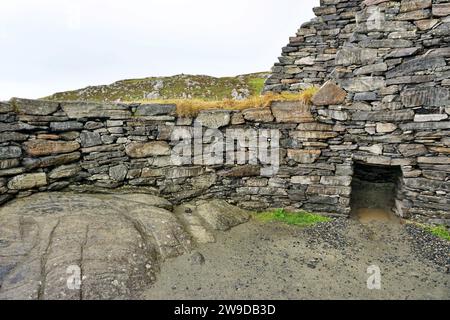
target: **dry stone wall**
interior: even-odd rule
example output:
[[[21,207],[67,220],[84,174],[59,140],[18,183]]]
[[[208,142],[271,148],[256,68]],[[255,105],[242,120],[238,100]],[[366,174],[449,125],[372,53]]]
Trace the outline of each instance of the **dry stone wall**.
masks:
[[[261,209],[272,207],[301,207],[306,199],[306,186],[300,186],[295,176],[312,173],[333,175],[334,165],[327,165],[317,170],[312,165],[320,156],[320,150],[295,150],[297,144],[291,134],[301,122],[310,123],[314,121],[310,107],[300,102],[274,102],[270,108],[250,109],[241,112],[219,111],[203,111],[195,119],[176,117],[176,105],[137,105],[51,102],[20,99],[0,104],[0,198],[2,203],[16,196],[25,196],[38,191],[54,191],[69,188],[80,190],[100,191],[123,186],[145,188],[178,203],[194,198],[222,198],[246,208]],[[210,135],[222,134],[226,137],[230,129],[238,130],[238,135],[246,130],[258,133],[273,130],[279,134],[275,151],[280,155],[280,170],[274,175],[266,176],[263,171],[270,162],[246,161],[240,164],[215,163],[210,163],[199,159],[206,150],[218,144],[223,147],[219,158],[225,159],[228,151],[243,151],[250,154],[252,146],[233,145],[231,149],[226,147],[227,141],[215,141]],[[175,148],[179,147],[179,141],[174,138],[174,131],[193,135],[200,128],[202,149],[198,152],[194,149],[191,163],[175,163],[171,157]]]

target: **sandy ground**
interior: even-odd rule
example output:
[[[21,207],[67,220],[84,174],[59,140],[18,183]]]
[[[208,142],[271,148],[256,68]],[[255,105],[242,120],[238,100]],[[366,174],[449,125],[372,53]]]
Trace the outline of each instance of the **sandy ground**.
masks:
[[[197,252],[166,261],[162,266],[156,282],[142,294],[142,299],[329,299],[450,299],[450,277],[447,266],[450,248],[445,242],[430,241],[420,232],[409,229],[398,221],[361,222],[350,219],[337,219],[332,222],[305,229],[279,224],[263,224],[253,220],[226,233],[219,234],[216,243],[198,246]],[[381,269],[381,290],[371,290],[367,289],[368,268],[374,265]]]

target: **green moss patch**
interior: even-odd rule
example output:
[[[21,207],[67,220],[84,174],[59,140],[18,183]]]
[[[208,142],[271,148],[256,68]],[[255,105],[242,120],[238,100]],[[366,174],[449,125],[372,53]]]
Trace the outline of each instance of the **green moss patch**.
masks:
[[[331,221],[331,219],[320,215],[304,211],[295,212],[295,213],[288,212],[283,209],[278,209],[278,210],[256,214],[255,219],[261,222],[267,223],[270,222],[279,222],[291,225],[303,227],[311,226],[317,224]]]

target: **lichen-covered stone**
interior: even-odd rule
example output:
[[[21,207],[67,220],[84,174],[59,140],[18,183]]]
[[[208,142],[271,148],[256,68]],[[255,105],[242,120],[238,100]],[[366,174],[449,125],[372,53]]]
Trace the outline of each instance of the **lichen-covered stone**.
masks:
[[[14,146],[10,146],[8,147],[0,147],[0,159],[11,159],[20,157],[22,154],[22,150],[20,147]]]
[[[300,123],[313,122],[314,120],[310,110],[310,106],[309,106],[303,102],[286,101],[288,102],[276,102],[272,103],[271,109],[274,116],[277,122],[282,123]]]
[[[132,158],[144,158],[148,157],[159,156],[170,155],[171,150],[169,145],[165,142],[159,141],[161,142],[150,142],[146,143],[134,142],[127,145],[125,149],[127,155]]]
[[[288,158],[294,160],[299,163],[313,163],[317,161],[321,154],[321,150],[298,150],[290,149],[292,150],[288,150]]]
[[[57,111],[59,107],[59,103],[51,101],[35,100],[22,99],[14,98],[11,102],[16,109],[18,113],[30,115],[39,115],[44,116],[49,115]]]
[[[8,188],[12,190],[24,190],[36,188],[41,187],[47,185],[47,178],[45,173],[34,173],[32,174],[25,174],[16,176],[9,181],[8,184]]]
[[[145,104],[137,107],[135,114],[137,116],[174,116],[176,112],[176,105],[172,104]]]
[[[205,127],[216,129],[226,126],[229,124],[231,119],[231,115],[229,111],[203,111],[197,116],[196,121],[197,123]]]
[[[272,122],[274,119],[270,108],[255,108],[257,109],[252,109],[244,110],[242,114],[243,114],[245,120],[253,122]]]
[[[70,142],[62,141],[40,140],[31,140],[24,143],[24,148],[28,155],[36,157],[50,155],[55,154],[70,153],[75,151],[80,148],[80,144],[74,141]]]
[[[334,83],[330,81],[326,82],[312,98],[312,103],[317,106],[336,105],[340,104],[344,102],[347,95],[347,92],[346,92]]]

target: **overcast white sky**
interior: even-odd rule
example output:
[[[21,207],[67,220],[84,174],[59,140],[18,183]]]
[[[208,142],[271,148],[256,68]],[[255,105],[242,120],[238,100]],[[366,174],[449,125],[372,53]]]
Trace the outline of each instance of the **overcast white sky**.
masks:
[[[0,101],[14,97],[39,98],[56,92],[79,88],[91,85],[106,84],[122,79],[153,76],[167,76],[181,73],[220,76],[234,75],[269,70],[281,52],[281,47],[287,44],[289,36],[293,36],[300,24],[313,17],[312,8],[319,5],[320,0],[119,0],[0,0]]]

